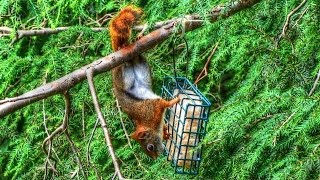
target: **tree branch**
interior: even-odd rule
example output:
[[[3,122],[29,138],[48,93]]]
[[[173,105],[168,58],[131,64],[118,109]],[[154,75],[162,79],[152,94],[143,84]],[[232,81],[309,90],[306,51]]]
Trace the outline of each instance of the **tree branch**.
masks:
[[[307,1],[308,0],[304,0],[295,8],[287,15],[286,20],[281,33],[279,36],[277,41],[276,42],[276,46],[277,48],[282,38],[286,36],[286,31],[288,30],[290,21],[293,14],[297,12]]]
[[[116,104],[118,111],[119,116],[122,127],[122,128],[124,131],[128,144],[131,149],[132,147],[132,145],[131,145],[129,136],[126,129],[125,125],[123,121],[122,114],[120,113],[122,113],[120,109],[120,106],[117,99],[116,100]]]
[[[87,162],[89,165],[91,161],[90,150],[90,145],[92,140],[98,124],[99,123],[99,119],[97,119],[95,123],[94,127],[92,131],[88,142],[87,145],[86,152]]]
[[[70,145],[71,149],[73,152],[75,156],[76,161],[79,167],[79,169],[81,172],[84,178],[87,179],[87,177],[85,173],[84,174],[84,169],[82,163],[82,162],[78,153],[78,151],[73,141],[72,140],[68,131],[68,130],[67,128],[64,132],[65,135]]]
[[[63,132],[67,129],[68,125],[68,121],[70,113],[71,104],[70,101],[70,97],[69,92],[65,92],[64,94],[65,104],[65,113],[63,121],[61,125],[57,128],[56,128],[54,132],[52,133],[43,141],[42,148],[45,153],[48,154],[45,147],[48,142],[50,143],[54,137],[58,134]]]
[[[58,27],[54,29],[49,28],[45,28],[36,30],[16,30],[16,32],[13,28],[5,27],[0,27],[0,32],[2,32],[2,36],[10,35],[11,33],[15,33],[15,38],[12,40],[11,44],[15,43],[15,42],[24,37],[33,36],[39,36],[52,34],[56,34],[67,30],[71,28],[72,27]],[[105,28],[91,28],[91,30],[96,32],[108,30]]]
[[[55,162],[52,166],[52,164],[50,160],[52,147],[52,141],[55,136],[59,133],[61,133],[67,130],[68,122],[68,117],[69,119],[71,105],[70,101],[70,97],[69,92],[66,92],[62,95],[64,95],[65,105],[65,112],[62,124],[52,133],[43,141],[42,148],[45,153],[47,156],[45,163],[45,168],[44,179],[47,179],[47,172],[48,164],[50,165],[52,170],[56,173],[58,173],[56,169],[55,168]],[[46,150],[46,145],[49,144],[48,146],[48,150]],[[55,161],[56,161],[53,157],[52,159]],[[46,126],[45,127],[46,129]]]
[[[101,110],[96,93],[95,87],[93,81],[93,71],[92,69],[88,69],[86,72],[87,77],[88,81],[89,87],[93,101],[95,109],[97,113],[102,128],[105,136],[106,143],[108,147],[113,163],[114,164],[115,172],[120,180],[124,179],[121,173],[119,165],[115,154],[112,145],[111,140],[107,126],[106,122],[102,114]]]
[[[320,78],[320,70],[319,70],[315,81],[312,88],[309,93],[308,96],[311,96],[315,90],[317,86],[318,82]]]
[[[51,28],[34,29],[30,30],[14,30],[13,28],[2,26],[4,27],[0,27],[0,37],[5,36],[10,36],[11,33],[15,33],[15,37],[12,41],[11,44],[15,43],[15,42],[24,37],[33,36],[41,36],[46,35],[57,34],[64,31],[68,30],[72,27],[58,27],[53,29]],[[151,28],[154,29],[156,29],[161,28],[161,27],[170,23],[172,23],[178,20],[177,18],[173,18],[173,19],[165,21],[156,22]],[[150,27],[146,24],[141,25],[135,26],[133,28],[134,31],[139,31],[143,32]],[[95,32],[106,31],[109,29],[108,28],[100,27],[89,28]]]
[[[145,52],[166,39],[175,32],[175,27],[180,24],[184,23],[185,32],[193,30],[202,26],[203,23],[198,15],[188,15],[183,18],[179,18],[167,24],[143,37],[134,43],[124,48],[105,57],[99,59],[57,80],[39,87],[24,94],[17,97],[19,100],[11,102],[6,102],[0,105],[0,118],[1,118],[9,114],[30,104],[40,100],[66,91],[86,79],[86,70],[90,68],[95,75],[105,72],[131,59],[138,54]],[[250,7],[261,1],[259,0],[240,0],[229,5],[224,7],[220,6],[215,7],[210,13],[211,21],[214,22],[221,18],[226,18],[242,10]]]
[[[196,79],[194,83],[195,84],[196,84],[208,75],[209,64],[212,58],[212,57],[216,51],[217,48],[219,43],[216,43],[216,44],[211,53],[207,59],[207,60],[202,70]]]

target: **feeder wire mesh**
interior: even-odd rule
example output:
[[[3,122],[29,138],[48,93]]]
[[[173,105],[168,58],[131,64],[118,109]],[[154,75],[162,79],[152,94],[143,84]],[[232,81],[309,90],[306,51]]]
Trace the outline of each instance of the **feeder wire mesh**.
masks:
[[[211,104],[205,96],[187,79],[183,77],[166,77],[163,82],[162,93],[162,97],[165,99],[171,99],[175,97],[179,97],[181,102],[166,110],[165,121],[168,126],[168,130],[172,137],[164,143],[166,153],[168,154],[167,159],[171,161],[171,165],[175,168],[175,172],[181,174],[191,174],[195,175],[198,174],[201,160],[202,148],[199,144],[205,136],[206,132],[206,126],[208,121],[208,117]]]

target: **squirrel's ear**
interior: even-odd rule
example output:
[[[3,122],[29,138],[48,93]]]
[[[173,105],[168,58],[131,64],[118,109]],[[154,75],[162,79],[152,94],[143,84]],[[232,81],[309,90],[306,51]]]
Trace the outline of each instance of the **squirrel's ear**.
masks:
[[[145,130],[141,131],[136,130],[131,136],[133,139],[138,140],[146,139],[146,138],[149,134],[149,132]]]

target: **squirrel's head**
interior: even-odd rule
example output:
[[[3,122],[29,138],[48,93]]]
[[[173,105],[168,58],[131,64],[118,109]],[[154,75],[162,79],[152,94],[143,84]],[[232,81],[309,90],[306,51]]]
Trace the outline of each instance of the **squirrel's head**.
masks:
[[[154,159],[155,159],[163,152],[164,148],[162,143],[164,135],[164,122],[163,117],[165,109],[172,106],[180,101],[179,97],[168,101],[161,99],[151,101],[147,101],[151,104],[146,104],[144,110],[145,110],[139,118],[143,117],[144,120],[135,120],[136,124],[136,128],[135,132],[130,136],[139,143],[147,155]],[[142,116],[143,114],[148,116]]]
[[[155,159],[162,153],[164,149],[162,143],[162,136],[160,136],[155,132],[154,132],[151,130],[140,130],[138,129],[130,136],[134,139],[139,143],[147,155],[152,158]]]

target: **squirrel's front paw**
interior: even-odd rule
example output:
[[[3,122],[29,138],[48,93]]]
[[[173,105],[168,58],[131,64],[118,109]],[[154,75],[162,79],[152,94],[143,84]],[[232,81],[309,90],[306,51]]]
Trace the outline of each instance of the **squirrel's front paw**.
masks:
[[[170,139],[171,134],[168,132],[168,130],[167,126],[164,126],[163,129],[163,139],[166,140]]]

